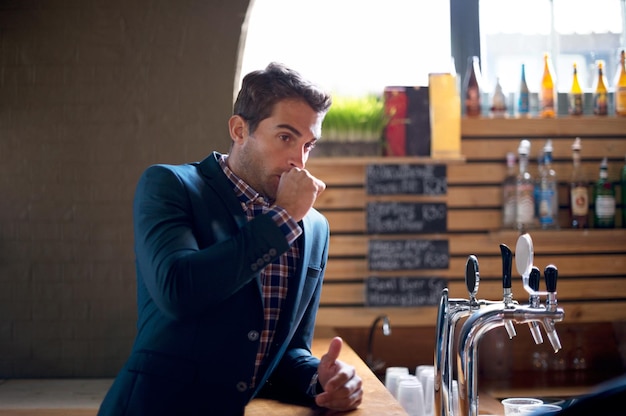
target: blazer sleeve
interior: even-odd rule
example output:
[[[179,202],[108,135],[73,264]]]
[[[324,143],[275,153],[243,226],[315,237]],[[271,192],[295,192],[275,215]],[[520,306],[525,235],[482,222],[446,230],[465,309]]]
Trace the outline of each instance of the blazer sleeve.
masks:
[[[153,165],[147,169],[138,182],[133,207],[136,261],[138,273],[151,297],[164,313],[174,318],[179,318],[203,312],[209,307],[215,306],[227,299],[256,277],[258,270],[274,260],[290,247],[283,233],[269,215],[261,215],[239,227],[234,220],[232,213],[219,195],[201,182],[192,166]],[[201,234],[203,243],[198,242]]]

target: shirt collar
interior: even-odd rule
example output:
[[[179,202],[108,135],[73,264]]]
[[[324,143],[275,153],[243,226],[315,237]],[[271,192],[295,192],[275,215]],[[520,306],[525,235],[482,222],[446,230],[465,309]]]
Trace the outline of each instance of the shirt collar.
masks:
[[[222,154],[218,161],[220,166],[229,180],[236,195],[242,204],[249,207],[256,205],[270,206],[269,201],[256,191],[233,172],[227,165],[228,154]]]

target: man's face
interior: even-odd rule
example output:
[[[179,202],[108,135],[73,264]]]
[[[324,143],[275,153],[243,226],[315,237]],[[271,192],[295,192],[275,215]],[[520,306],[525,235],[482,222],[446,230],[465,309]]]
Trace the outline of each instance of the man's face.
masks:
[[[261,121],[254,133],[250,135],[246,123],[238,116],[231,117],[230,124],[231,136],[234,142],[229,157],[229,166],[237,175],[258,192],[271,200],[275,200],[281,174],[295,167],[304,169],[311,150],[321,134],[321,127],[323,115],[316,112],[303,100],[293,99],[281,100],[275,105],[271,116]]]

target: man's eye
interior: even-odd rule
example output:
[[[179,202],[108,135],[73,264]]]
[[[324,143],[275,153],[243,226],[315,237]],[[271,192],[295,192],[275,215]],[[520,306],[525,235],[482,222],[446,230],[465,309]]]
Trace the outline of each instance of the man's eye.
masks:
[[[307,143],[305,146],[306,149],[311,150],[316,147],[316,143],[312,142],[313,143]]]
[[[285,142],[290,140],[291,136],[286,134],[282,134],[284,135],[280,135],[279,137],[282,141],[286,141]]]

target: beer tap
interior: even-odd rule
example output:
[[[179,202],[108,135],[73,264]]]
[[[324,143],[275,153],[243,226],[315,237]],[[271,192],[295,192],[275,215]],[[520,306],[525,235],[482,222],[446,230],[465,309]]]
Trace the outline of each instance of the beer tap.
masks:
[[[452,358],[455,329],[459,320],[469,315],[480,307],[481,303],[476,298],[480,279],[478,261],[476,255],[469,255],[466,262],[465,277],[466,286],[470,299],[449,298],[447,287],[443,289],[438,310],[436,330],[436,339],[434,363],[435,378],[434,383],[434,416],[452,415],[452,402],[451,398],[453,370],[453,364]]]
[[[540,272],[539,267],[533,266],[529,275],[529,285],[534,292],[539,291],[540,277]],[[535,321],[529,322],[529,327],[535,343],[539,344],[543,343],[543,339],[539,325],[539,323]],[[533,308],[540,308],[540,296],[536,294],[531,293],[529,297],[529,306]]]
[[[510,307],[514,304],[512,296],[512,280],[511,276],[512,264],[512,253],[509,247],[504,244],[500,244],[502,260],[503,303],[505,307]],[[505,321],[504,326],[508,334],[510,339],[516,336],[516,331],[512,321]]]
[[[514,305],[511,294],[511,275],[512,253],[505,245],[503,249],[503,301],[477,300],[476,295],[478,290],[480,279],[478,259],[475,255],[469,255],[466,262],[465,275],[465,281],[469,299],[450,299],[447,288],[443,289],[438,311],[436,330],[436,341],[434,363],[435,379],[434,388],[435,392],[434,403],[434,415],[439,416],[448,416],[453,414],[452,403],[450,399],[453,381],[453,346],[455,338],[455,330],[458,322],[486,305],[499,304]],[[505,325],[510,338],[516,335],[514,324],[510,322]]]
[[[549,264],[544,270],[544,276],[548,293],[546,303],[546,309],[551,312],[555,312],[559,311],[556,293],[556,289],[558,274],[556,266]],[[555,320],[548,317],[546,317],[543,323],[549,340],[556,354],[562,347],[558,334],[555,327]]]
[[[531,304],[534,296],[538,297],[544,294],[547,298],[546,303],[546,310],[551,311],[559,311],[556,292],[558,273],[556,266],[552,265],[545,266],[544,275],[547,291],[539,291],[539,283],[531,284],[531,275],[533,267],[534,253],[533,245],[531,237],[526,233],[521,235],[517,240],[515,258],[517,270],[522,276],[522,280],[524,288],[530,294]],[[546,319],[543,323],[546,333],[556,354],[561,348],[561,345],[559,337],[554,326],[554,320]],[[536,334],[533,331],[533,338]],[[537,337],[534,341],[537,342]]]
[[[457,355],[457,365],[459,389],[459,402],[462,415],[473,416],[478,415],[479,406],[478,395],[478,344],[483,335],[494,328],[512,323],[521,324],[535,322],[542,323],[556,353],[560,348],[560,342],[553,324],[563,320],[565,311],[557,306],[556,292],[557,268],[551,265],[545,270],[548,301],[545,307],[529,305],[519,305],[513,302],[507,305],[504,301],[484,306],[470,315],[461,327]],[[516,266],[521,273],[525,289],[533,296],[540,296],[542,292],[531,288],[530,283],[533,256],[532,247],[532,241],[529,235],[523,234],[518,240],[516,251]]]

